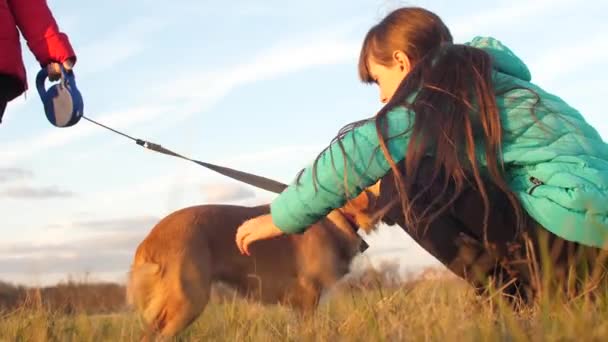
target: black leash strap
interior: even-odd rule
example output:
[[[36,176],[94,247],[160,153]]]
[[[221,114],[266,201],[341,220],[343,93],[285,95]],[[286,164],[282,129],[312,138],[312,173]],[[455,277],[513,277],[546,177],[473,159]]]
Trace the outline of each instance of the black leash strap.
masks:
[[[161,146],[161,145],[130,136],[102,124],[98,122],[83,116],[83,118],[93,123],[134,141],[139,145],[147,149],[163,154],[187,160],[226,176],[240,181],[258,188],[275,193],[281,193],[287,186],[286,184],[260,176],[221,166],[189,158],[174,152]]]
[[[165,148],[160,145],[139,139],[135,140],[138,145],[156,152],[184,159],[190,161],[226,176],[265,190],[276,193],[281,193],[287,186],[287,185],[271,179],[225,167],[192,159],[181,155]]]

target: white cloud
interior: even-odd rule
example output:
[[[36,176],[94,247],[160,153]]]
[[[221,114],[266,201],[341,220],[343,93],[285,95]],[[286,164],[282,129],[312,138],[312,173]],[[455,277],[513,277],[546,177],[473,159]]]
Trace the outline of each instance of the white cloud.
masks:
[[[132,20],[127,24],[114,29],[111,33],[101,37],[93,37],[88,44],[81,46],[74,46],[78,59],[77,65],[75,71],[79,77],[106,71],[134,56],[144,51],[147,45],[152,39],[145,39],[152,34],[164,28],[168,24],[168,20],[156,20],[159,18],[145,17]]]
[[[97,233],[132,232],[136,230],[139,231],[146,231],[152,228],[159,220],[159,218],[155,216],[139,216],[137,217],[130,217],[112,218],[96,219],[80,220],[72,223],[70,228],[84,230]]]
[[[37,200],[70,198],[76,196],[74,192],[55,185],[34,185],[30,182],[34,177],[33,172],[28,169],[16,167],[0,167],[0,198],[18,200]]]
[[[596,64],[605,62],[608,58],[608,40],[604,31],[588,38],[586,37],[577,41],[569,41],[568,43],[544,53],[536,60],[529,63],[530,69],[534,71],[532,75],[534,81],[547,84],[565,76],[571,76],[579,70],[590,67]]]
[[[3,167],[5,168],[0,167],[0,183],[3,183],[23,180],[32,178],[33,174],[31,170],[21,168],[13,167]]]
[[[222,165],[231,165],[249,163],[258,163],[275,160],[282,160],[288,157],[295,157],[302,160],[302,156],[315,155],[325,146],[319,145],[283,145],[267,150],[239,155],[221,159],[218,163]]]
[[[289,40],[281,40],[266,48],[252,54],[242,63],[201,70],[197,67],[182,67],[181,71],[163,70],[158,72],[168,72],[167,76],[158,76],[168,81],[149,89],[149,97],[154,98],[161,98],[170,103],[181,103],[191,110],[173,111],[170,122],[163,123],[167,128],[177,125],[195,113],[206,112],[235,89],[245,85],[272,79],[319,66],[332,65],[356,60],[360,43],[344,38],[351,31],[353,24],[349,21],[348,25],[344,24],[317,30],[313,33],[291,35]]]
[[[9,242],[5,241],[0,244],[0,280],[9,281],[52,283],[60,279],[64,279],[71,274],[81,275],[89,272],[96,278],[115,281],[121,279],[117,275],[126,274],[137,246],[146,236],[158,220],[154,217],[143,216],[141,217],[127,217],[111,219],[68,222],[59,225],[63,233],[54,239],[48,238],[35,241]],[[74,234],[80,230],[84,230],[87,234]]]
[[[529,1],[525,0],[516,2],[507,0],[503,6],[494,7],[484,11],[479,11],[455,21],[451,26],[450,24],[453,35],[462,39],[471,39],[470,35],[476,35],[486,29],[514,25],[514,23],[520,24],[524,20],[532,18],[537,19],[539,15],[545,15],[549,11],[564,9],[568,5],[575,3],[575,0],[541,0]]]
[[[89,253],[93,250],[101,252],[119,252],[126,253],[134,250],[134,248],[150,230],[158,220],[151,220],[147,225],[131,226],[129,230],[124,229],[120,231],[121,222],[116,226],[98,232],[90,231],[87,237],[78,239],[70,238],[63,241],[50,241],[31,243],[8,244],[5,242],[0,245],[0,258],[17,259],[30,258],[37,259],[52,255],[64,258],[73,258],[73,256],[83,253]],[[129,219],[136,221],[141,219],[137,218]]]
[[[209,184],[202,186],[201,191],[209,203],[226,203],[246,200],[255,197],[254,191],[250,187],[236,183],[225,183]]]
[[[236,88],[245,85],[275,78],[288,74],[323,65],[339,64],[356,58],[360,44],[340,39],[330,32],[326,37],[309,36],[297,41],[282,42],[253,56],[249,62],[211,70],[196,71],[190,68],[182,74],[168,79],[173,79],[152,90],[152,97],[162,98],[172,103],[188,102],[190,108],[197,108],[199,112],[204,112],[212,107]],[[197,111],[183,111],[171,116],[171,125],[177,124]]]
[[[0,190],[0,197],[12,199],[31,200],[36,200],[68,198],[74,197],[76,195],[71,191],[63,189],[56,186],[43,186],[39,187],[27,186],[15,186]]]

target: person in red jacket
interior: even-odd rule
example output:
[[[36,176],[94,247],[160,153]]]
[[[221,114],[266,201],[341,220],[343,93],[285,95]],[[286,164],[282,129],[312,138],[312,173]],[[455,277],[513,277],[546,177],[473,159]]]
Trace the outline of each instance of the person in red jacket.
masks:
[[[28,87],[25,67],[23,62],[19,34],[19,30],[24,37],[30,50],[42,67],[46,67],[51,81],[59,79],[61,63],[70,72],[76,61],[76,56],[67,35],[60,31],[46,0],[0,0],[0,124],[8,102],[24,93]]]

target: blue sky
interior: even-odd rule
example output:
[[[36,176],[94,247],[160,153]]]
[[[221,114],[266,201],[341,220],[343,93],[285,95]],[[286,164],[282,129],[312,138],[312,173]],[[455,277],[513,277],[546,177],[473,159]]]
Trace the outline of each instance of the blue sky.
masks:
[[[504,42],[530,66],[534,82],[561,96],[577,108],[608,139],[608,123],[602,118],[608,68],[608,24],[604,20],[608,5],[605,1],[409,1],[277,1],[271,0],[218,2],[178,0],[172,2],[145,0],[81,2],[48,0],[62,30],[69,35],[79,58],[75,71],[85,102],[85,114],[137,137],[157,142],[182,154],[289,182],[330,140],[344,124],[373,115],[380,107],[377,88],[358,82],[356,68],[359,47],[367,30],[390,10],[401,5],[416,5],[430,8],[443,18],[459,43],[478,35],[493,36]],[[208,202],[255,204],[269,201],[275,196],[241,184],[184,161],[146,151],[135,144],[83,120],[73,128],[57,129],[47,122],[33,84],[38,65],[24,45],[30,91],[9,104],[0,132],[0,209],[2,218],[0,250],[0,279],[31,283],[46,283],[88,271],[96,278],[123,280],[135,248],[158,219],[178,208]],[[398,258],[405,267],[436,263],[395,227],[385,227],[368,239],[372,246],[364,260],[375,262],[384,258]]]

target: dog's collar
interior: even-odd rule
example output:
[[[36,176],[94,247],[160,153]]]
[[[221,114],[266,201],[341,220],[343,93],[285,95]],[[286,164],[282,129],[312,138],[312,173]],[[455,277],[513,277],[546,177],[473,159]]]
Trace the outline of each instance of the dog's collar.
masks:
[[[350,214],[345,211],[342,210],[340,211],[348,223],[355,234],[359,235],[358,233],[360,229],[356,221],[354,216]],[[359,252],[362,253],[366,251],[369,247],[369,246],[365,240],[361,237],[360,236],[361,244],[360,242]]]

